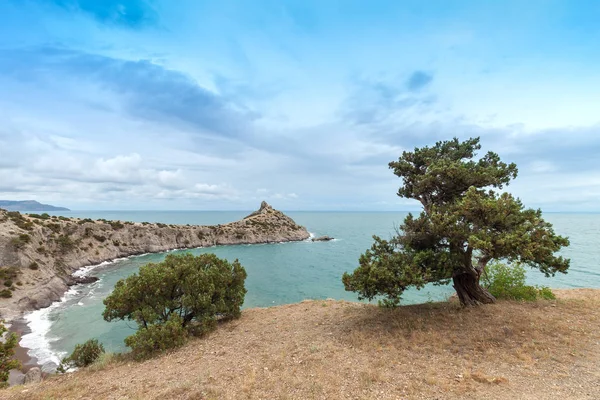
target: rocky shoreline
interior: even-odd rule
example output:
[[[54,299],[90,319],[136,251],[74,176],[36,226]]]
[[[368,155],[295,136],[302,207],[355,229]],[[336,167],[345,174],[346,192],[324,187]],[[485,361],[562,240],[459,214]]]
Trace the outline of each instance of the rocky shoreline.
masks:
[[[25,312],[46,307],[60,299],[70,285],[84,282],[79,278],[74,278],[71,274],[85,266],[96,265],[106,261],[147,253],[156,253],[176,249],[208,247],[218,245],[257,244],[307,240],[311,236],[306,229],[281,212],[262,201],[260,209],[238,221],[217,225],[174,225],[145,222],[141,223],[70,218],[13,212],[0,210],[0,308],[0,318],[11,321],[21,317]]]

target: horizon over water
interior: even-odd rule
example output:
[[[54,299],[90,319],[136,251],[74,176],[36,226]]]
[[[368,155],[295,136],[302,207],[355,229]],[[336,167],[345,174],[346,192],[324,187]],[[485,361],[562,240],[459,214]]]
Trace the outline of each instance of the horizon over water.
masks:
[[[212,252],[231,261],[237,258],[247,270],[245,308],[271,306],[298,302],[307,299],[324,299],[329,298],[357,301],[357,294],[344,291],[341,276],[344,272],[354,270],[358,264],[358,257],[373,243],[372,234],[388,239],[409,212],[381,211],[288,211],[284,212],[316,236],[329,235],[337,239],[330,242],[313,242],[309,241],[273,244],[221,246],[175,251],[197,254]],[[135,331],[134,322],[105,322],[101,315],[104,308],[102,301],[111,291],[117,281],[137,271],[141,265],[151,262],[160,262],[167,253],[155,253],[103,263],[90,271],[88,275],[97,276],[100,280],[92,284],[72,287],[62,300],[47,308],[35,311],[25,316],[31,331],[21,339],[21,345],[30,349],[30,355],[35,356],[47,371],[52,370],[61,357],[71,352],[76,344],[97,337],[105,346],[107,351],[126,351],[123,339]],[[600,287],[600,217],[599,213],[557,213],[545,212],[544,216],[554,227],[558,234],[570,237],[571,246],[561,252],[572,260],[568,275],[559,274],[554,278],[547,279],[537,270],[528,271],[528,283],[553,287]],[[47,212],[52,215],[83,218],[158,222],[174,224],[220,224],[237,220],[247,216],[250,211],[80,211]],[[455,292],[451,287],[428,285],[420,291],[412,289],[405,292],[402,304],[443,300]]]

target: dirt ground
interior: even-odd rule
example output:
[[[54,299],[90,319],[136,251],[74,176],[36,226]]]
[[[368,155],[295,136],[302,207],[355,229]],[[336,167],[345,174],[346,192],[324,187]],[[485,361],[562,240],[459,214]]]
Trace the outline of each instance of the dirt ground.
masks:
[[[401,307],[394,310],[380,309],[374,306],[340,301],[310,301],[271,308],[246,310],[240,319],[222,325],[206,338],[194,340],[179,350],[142,363],[118,362],[48,379],[40,385],[14,387],[0,392],[1,399],[335,399],[600,399],[600,290],[578,289],[557,291],[558,300],[527,303],[505,301],[472,309],[461,309],[457,303],[434,303]]]

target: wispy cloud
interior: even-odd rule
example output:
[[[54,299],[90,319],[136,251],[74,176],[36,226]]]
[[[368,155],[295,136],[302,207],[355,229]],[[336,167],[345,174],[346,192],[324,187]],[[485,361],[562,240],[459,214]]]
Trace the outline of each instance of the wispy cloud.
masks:
[[[263,198],[287,209],[404,209],[418,206],[395,196],[400,181],[386,167],[405,150],[453,137],[481,136],[483,147],[519,164],[519,179],[508,188],[530,205],[555,210],[600,210],[600,119],[598,113],[600,77],[595,66],[600,60],[597,44],[600,29],[577,4],[561,5],[507,1],[500,4],[467,0],[461,7],[432,7],[427,1],[409,6],[404,2],[344,2],[342,9],[333,2],[221,2],[148,0],[26,0],[0,2],[0,198],[33,198],[79,208],[165,208],[252,209]]]

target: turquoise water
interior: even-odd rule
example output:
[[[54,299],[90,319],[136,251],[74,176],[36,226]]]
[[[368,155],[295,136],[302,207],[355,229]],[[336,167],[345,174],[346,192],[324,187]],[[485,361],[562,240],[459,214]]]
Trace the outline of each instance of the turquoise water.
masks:
[[[248,272],[246,287],[248,291],[244,307],[263,307],[296,302],[306,299],[323,299],[327,298],[356,300],[355,294],[344,291],[340,277],[346,271],[351,271],[356,267],[359,255],[372,244],[372,234],[388,238],[407,213],[319,212],[289,212],[288,214],[315,235],[330,235],[337,239],[330,242],[305,242],[259,245],[223,246],[191,250],[193,254],[212,252],[228,260],[239,259]],[[150,254],[122,260],[96,268],[89,274],[101,278],[97,283],[73,288],[62,302],[54,304],[51,308],[37,311],[27,316],[32,333],[23,337],[22,345],[32,348],[32,355],[48,363],[47,370],[63,355],[71,351],[75,345],[93,337],[98,338],[109,351],[125,351],[123,339],[134,332],[135,324],[123,322],[106,323],[102,318],[102,299],[109,294],[116,281],[135,272],[145,263],[161,261],[166,254]],[[548,214],[544,217],[553,223],[557,232],[570,237],[572,245],[562,253],[573,260],[569,274],[548,279],[532,270],[528,277],[531,283],[557,287],[600,287],[600,214]],[[248,214],[244,212],[61,212],[66,216],[114,219],[184,224],[218,224],[236,220]],[[405,292],[404,304],[443,299],[454,292],[450,287],[429,286],[420,291],[412,290]]]

